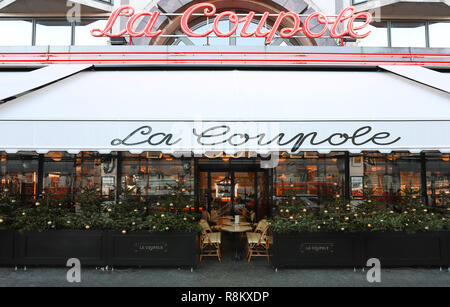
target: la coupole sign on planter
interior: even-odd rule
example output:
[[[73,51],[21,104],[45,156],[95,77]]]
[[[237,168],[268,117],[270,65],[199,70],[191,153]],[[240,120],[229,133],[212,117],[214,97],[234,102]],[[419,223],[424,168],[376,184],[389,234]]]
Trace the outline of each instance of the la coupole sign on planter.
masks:
[[[309,15],[302,22],[298,13],[281,11],[275,18],[272,26],[269,30],[265,30],[269,17],[272,17],[269,12],[264,12],[258,21],[255,21],[256,13],[252,11],[244,16],[231,11],[226,11],[216,14],[217,10],[214,4],[208,3],[199,3],[188,8],[182,16],[180,21],[181,29],[187,36],[194,37],[204,37],[214,34],[219,37],[229,37],[233,35],[239,35],[242,37],[265,37],[265,44],[270,44],[277,33],[283,38],[291,38],[297,35],[301,32],[306,36],[310,38],[318,38],[324,36],[329,31],[330,38],[341,38],[345,36],[349,36],[357,39],[361,39],[367,37],[371,31],[361,31],[369,25],[372,19],[371,13],[363,12],[356,13],[354,7],[345,8],[337,17],[330,18],[320,12],[314,12]],[[96,37],[117,37],[128,35],[131,37],[155,37],[162,34],[162,30],[155,30],[153,29],[157,21],[160,16],[160,12],[150,12],[148,11],[136,12],[132,6],[124,5],[115,10],[109,18],[106,26],[102,29],[92,29],[91,34]],[[191,19],[198,14],[202,14],[206,17],[213,19],[211,25],[205,32],[199,33],[192,30],[189,26]],[[112,32],[113,27],[120,16],[129,18],[125,29],[122,29],[117,32]],[[224,19],[228,19],[232,25],[231,29],[227,32],[224,32],[219,29],[219,22]],[[138,20],[141,20],[148,16],[148,21],[145,27],[140,32],[135,30]],[[312,22],[318,23],[322,25],[319,30],[312,31]],[[252,22],[257,22],[257,29],[253,31],[249,31],[249,27]],[[283,27],[282,24],[290,21],[291,27]],[[355,24],[355,20],[364,21],[359,25]],[[238,31],[239,24],[243,24],[241,31]]]

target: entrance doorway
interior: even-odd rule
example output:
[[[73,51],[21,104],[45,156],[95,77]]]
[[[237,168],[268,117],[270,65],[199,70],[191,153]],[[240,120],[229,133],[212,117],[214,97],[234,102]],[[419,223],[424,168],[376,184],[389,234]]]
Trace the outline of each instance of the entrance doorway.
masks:
[[[244,216],[247,220],[255,222],[268,216],[270,211],[270,199],[269,194],[270,184],[270,174],[268,170],[261,169],[256,160],[246,160],[234,159],[227,161],[200,161],[198,171],[198,199],[200,210],[220,216],[228,216],[238,214]]]

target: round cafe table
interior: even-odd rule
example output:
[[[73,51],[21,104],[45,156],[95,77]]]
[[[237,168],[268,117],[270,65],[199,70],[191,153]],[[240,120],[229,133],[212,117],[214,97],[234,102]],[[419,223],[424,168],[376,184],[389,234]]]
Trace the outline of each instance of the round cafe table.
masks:
[[[244,226],[249,226],[252,225],[248,222],[239,222],[239,224],[234,224],[236,223],[232,221],[230,222],[225,222],[222,224],[229,226],[237,225]]]
[[[239,243],[240,243],[240,233],[251,231],[253,229],[249,226],[247,226],[238,224],[234,224],[232,225],[227,225],[222,227],[221,230],[224,231],[229,232],[232,234],[233,246],[234,253],[233,258],[234,261],[238,261],[242,259]]]

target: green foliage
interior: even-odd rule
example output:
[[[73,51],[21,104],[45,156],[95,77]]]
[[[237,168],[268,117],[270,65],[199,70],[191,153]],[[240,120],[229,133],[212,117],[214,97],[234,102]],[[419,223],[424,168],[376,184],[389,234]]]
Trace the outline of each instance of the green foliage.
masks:
[[[130,231],[147,230],[154,232],[198,232],[198,221],[199,217],[189,209],[184,212],[174,208],[185,208],[186,203],[184,198],[181,203],[177,202],[167,208],[163,206],[153,209],[149,208],[144,201],[125,193],[119,202],[108,201],[103,198],[99,189],[93,188],[83,189],[75,202],[55,200],[47,196],[38,200],[32,204],[24,204],[20,202],[11,202],[12,197],[1,196],[0,201],[0,217],[3,221],[0,225],[1,229],[15,229],[21,231],[31,230],[68,229],[91,230],[117,230],[125,233]]]
[[[162,213],[158,212],[148,216],[146,223],[148,229],[153,232],[200,232],[201,229],[198,223],[199,217],[191,213],[179,212]]]
[[[14,223],[14,212],[16,204],[17,204],[18,196],[10,187],[7,187],[0,191],[0,230],[2,230],[11,228]]]
[[[450,207],[443,205],[435,208],[427,207],[422,203],[420,199],[408,194],[402,200],[390,205],[369,199],[356,205],[351,205],[340,199],[328,202],[323,205],[320,210],[313,210],[309,209],[300,201],[293,198],[280,204],[278,214],[270,220],[272,231],[280,233],[313,232],[369,232],[373,231],[388,232],[404,232],[413,233],[427,231],[438,231],[450,229],[449,217],[450,213]]]
[[[68,215],[74,209],[70,203],[63,203],[56,200],[44,199],[40,199],[31,205],[26,205],[16,206],[14,211],[12,228],[17,229],[22,231],[29,230],[61,229],[65,228],[64,221],[64,217]]]
[[[160,206],[165,208],[167,210],[180,210],[187,207],[193,207],[193,203],[190,196],[189,197],[190,191],[190,187],[185,183],[184,177],[176,180],[175,184],[172,185],[168,184],[168,188],[170,191],[169,196],[165,199],[160,201]]]

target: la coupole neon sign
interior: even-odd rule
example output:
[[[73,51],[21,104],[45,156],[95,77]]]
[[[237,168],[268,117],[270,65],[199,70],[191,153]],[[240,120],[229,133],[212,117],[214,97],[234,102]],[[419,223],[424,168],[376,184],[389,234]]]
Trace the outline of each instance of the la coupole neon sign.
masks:
[[[367,31],[363,33],[356,32],[363,29],[370,24],[372,17],[370,13],[366,12],[355,13],[355,7],[347,7],[336,17],[330,18],[320,12],[313,12],[302,22],[299,15],[293,12],[281,12],[273,19],[274,21],[270,30],[265,30],[265,26],[268,22],[270,16],[268,11],[262,14],[255,31],[249,31],[250,24],[254,21],[256,13],[252,11],[243,17],[231,11],[225,11],[216,15],[217,10],[214,4],[208,3],[200,3],[189,7],[182,16],[180,21],[181,29],[187,36],[194,37],[205,37],[214,34],[219,37],[229,37],[237,34],[243,37],[265,37],[265,44],[270,44],[277,33],[283,38],[291,38],[301,32],[306,36],[310,38],[318,38],[324,36],[329,29],[329,36],[333,38],[341,38],[345,36],[349,36],[357,39],[362,39],[368,36],[371,31]],[[91,34],[96,37],[120,37],[128,34],[131,37],[156,37],[162,34],[162,30],[153,30],[157,20],[160,16],[160,12],[147,12],[149,11],[136,12],[132,6],[124,5],[115,10],[109,18],[107,24],[104,29],[95,29],[91,30]],[[205,17],[214,18],[210,28],[202,33],[195,32],[190,28],[189,24],[194,14],[197,14],[202,11]],[[112,34],[112,29],[117,20],[120,16],[129,17],[126,28]],[[227,32],[222,32],[219,28],[219,22],[224,19],[228,19],[232,23],[232,28]],[[144,29],[138,32],[135,29],[136,22],[148,15],[149,19]],[[310,23],[314,20],[323,26],[319,32],[312,31]],[[282,27],[283,22],[290,21],[293,27]],[[362,24],[355,26],[355,20],[363,20]],[[238,25],[243,24],[242,30],[238,33]]]

